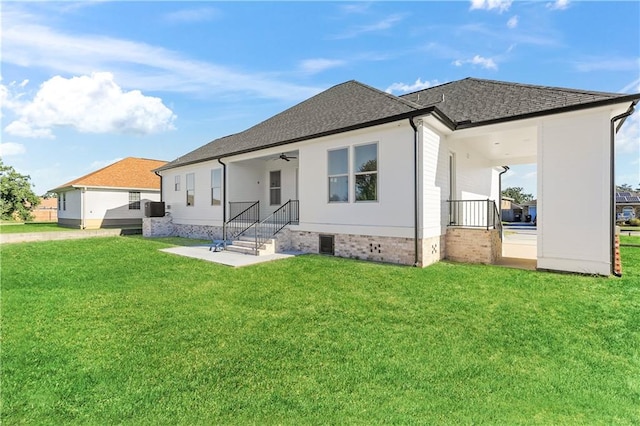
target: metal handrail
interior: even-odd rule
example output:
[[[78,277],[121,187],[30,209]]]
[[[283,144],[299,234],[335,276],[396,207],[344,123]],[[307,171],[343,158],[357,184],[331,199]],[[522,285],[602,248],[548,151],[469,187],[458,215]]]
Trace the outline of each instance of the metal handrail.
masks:
[[[473,227],[489,229],[498,229],[502,239],[502,225],[500,215],[497,207],[495,201],[488,199],[484,200],[447,200],[449,207],[449,227]]]
[[[289,224],[299,224],[299,200],[289,200],[266,218],[253,226],[253,234],[255,245],[255,253],[258,254],[258,250],[263,244],[274,236]],[[249,233],[245,231],[245,235]]]
[[[230,207],[230,211],[240,210],[237,214],[233,215],[231,219],[224,223],[223,228],[223,239],[225,242],[229,239],[234,239],[240,236],[259,221],[259,201],[253,202],[229,202]]]

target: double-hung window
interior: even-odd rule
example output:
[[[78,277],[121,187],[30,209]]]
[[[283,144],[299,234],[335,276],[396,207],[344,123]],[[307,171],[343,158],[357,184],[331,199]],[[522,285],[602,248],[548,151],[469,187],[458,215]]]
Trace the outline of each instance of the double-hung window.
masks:
[[[132,191],[134,192],[129,192],[129,210],[140,210],[140,197],[141,193],[137,191]]]
[[[270,205],[281,205],[281,171],[271,171],[270,174],[270,186],[269,184],[270,192]]]
[[[211,172],[211,205],[216,206],[221,206],[221,187],[222,189],[221,180],[222,182],[221,173],[221,169],[212,169]]]
[[[181,179],[180,175],[176,175],[174,179],[174,191],[180,191],[180,187]]]
[[[342,148],[328,151],[328,202],[348,202],[349,198],[349,172],[348,168],[349,162],[349,153],[348,148]]]
[[[190,173],[186,175],[186,205],[189,206],[194,206],[195,196],[195,175],[194,173]]]
[[[378,171],[378,165],[377,161],[378,157],[378,143],[363,145],[354,147],[354,174],[355,196],[355,201],[377,201],[378,197],[378,187],[377,183]]]

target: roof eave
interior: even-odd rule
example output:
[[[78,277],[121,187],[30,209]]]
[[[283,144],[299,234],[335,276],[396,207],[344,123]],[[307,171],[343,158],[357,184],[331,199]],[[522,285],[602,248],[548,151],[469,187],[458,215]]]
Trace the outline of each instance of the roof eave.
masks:
[[[567,106],[529,113],[494,119],[477,122],[465,122],[457,123],[454,130],[459,130],[496,124],[545,116],[570,112],[577,111],[605,106],[632,102],[633,105],[637,104],[640,99],[640,94],[633,94],[599,101]]]

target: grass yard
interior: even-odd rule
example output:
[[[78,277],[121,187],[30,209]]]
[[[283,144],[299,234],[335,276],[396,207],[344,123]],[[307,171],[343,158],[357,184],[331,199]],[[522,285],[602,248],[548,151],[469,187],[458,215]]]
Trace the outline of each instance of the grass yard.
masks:
[[[159,252],[168,242],[125,237],[53,242],[27,243],[2,246],[2,378],[1,423],[6,424],[466,424],[640,424],[640,247],[622,247],[624,278],[605,278],[533,272],[494,267],[441,262],[424,269],[384,265],[311,255],[236,269]]]
[[[15,222],[2,222],[0,225],[0,234],[19,233],[47,232],[58,231],[70,231],[74,229],[58,226],[55,222],[49,223],[42,222],[40,223],[35,223],[29,222],[25,223]]]

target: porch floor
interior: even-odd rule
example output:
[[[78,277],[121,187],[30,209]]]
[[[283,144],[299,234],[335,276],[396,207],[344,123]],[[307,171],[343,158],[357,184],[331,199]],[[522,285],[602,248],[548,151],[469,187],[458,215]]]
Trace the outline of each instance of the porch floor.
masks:
[[[295,252],[278,253],[267,255],[257,256],[225,251],[217,252],[211,251],[209,245],[198,245],[200,246],[180,247],[175,247],[159,250],[164,252],[207,261],[234,267],[239,267],[252,265],[270,261],[278,260],[293,257],[303,253]]]

